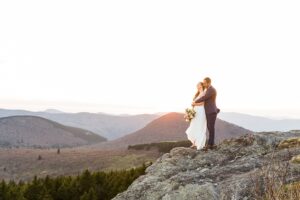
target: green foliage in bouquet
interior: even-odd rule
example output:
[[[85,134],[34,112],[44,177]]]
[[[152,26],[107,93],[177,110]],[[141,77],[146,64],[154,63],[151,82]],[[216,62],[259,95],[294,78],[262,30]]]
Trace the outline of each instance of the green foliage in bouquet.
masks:
[[[189,122],[195,117],[196,113],[197,112],[193,109],[195,108],[186,108],[185,111],[184,119]]]

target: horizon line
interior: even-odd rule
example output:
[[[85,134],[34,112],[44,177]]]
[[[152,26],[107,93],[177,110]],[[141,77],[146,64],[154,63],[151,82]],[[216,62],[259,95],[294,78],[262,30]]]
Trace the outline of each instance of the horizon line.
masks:
[[[49,108],[42,110],[36,110],[20,108],[20,109],[17,108],[15,109],[0,107],[0,110],[15,111],[20,111],[31,112],[36,113],[43,112],[51,114],[57,114],[61,113],[62,114],[78,114],[82,113],[97,114],[102,114],[115,116],[130,115],[128,116],[143,115],[164,115],[170,113],[184,113],[184,111],[181,112],[177,110],[171,111],[150,112],[128,113],[124,112],[120,113],[107,112],[99,111],[101,112],[81,111],[77,111],[73,112],[69,111],[64,111],[60,109],[50,108]],[[221,113],[227,113],[245,115],[255,117],[260,117],[275,120],[300,120],[300,118],[298,117],[293,117],[287,116],[289,117],[277,116],[269,116],[244,112],[230,111],[221,111]]]

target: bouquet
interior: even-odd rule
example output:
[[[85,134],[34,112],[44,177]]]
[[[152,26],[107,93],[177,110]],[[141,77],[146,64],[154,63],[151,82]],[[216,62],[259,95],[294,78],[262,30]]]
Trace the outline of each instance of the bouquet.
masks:
[[[185,111],[184,119],[189,122],[195,117],[196,111],[195,112],[194,108],[186,108]]]

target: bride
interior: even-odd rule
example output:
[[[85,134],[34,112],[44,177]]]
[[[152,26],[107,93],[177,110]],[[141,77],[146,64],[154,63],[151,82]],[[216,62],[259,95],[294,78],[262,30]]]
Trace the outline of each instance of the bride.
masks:
[[[187,137],[192,143],[191,149],[192,148],[197,148],[197,150],[198,150],[204,147],[206,142],[206,137],[207,123],[204,106],[204,102],[200,102],[202,103],[196,103],[194,107],[194,109],[196,112],[195,116],[191,121],[189,126],[186,131]],[[204,95],[206,91],[204,86],[202,82],[200,82],[196,85],[198,90],[193,99],[195,101]]]

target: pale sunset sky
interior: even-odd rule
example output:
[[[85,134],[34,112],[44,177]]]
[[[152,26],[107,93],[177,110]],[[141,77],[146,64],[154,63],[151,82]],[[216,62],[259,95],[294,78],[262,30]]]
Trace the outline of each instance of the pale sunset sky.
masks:
[[[223,112],[237,112],[265,116],[277,117],[300,118],[300,95],[298,87],[300,86],[300,2],[291,0],[260,0],[244,1],[240,0],[216,1],[137,0],[81,1],[72,0],[33,1],[0,1],[0,108],[11,109],[23,109],[36,111],[52,108],[68,112],[103,112],[117,114],[130,113],[128,114],[166,112],[174,111],[181,112],[189,106],[196,91],[196,83],[207,76],[211,77],[214,85],[218,92],[217,105]]]

